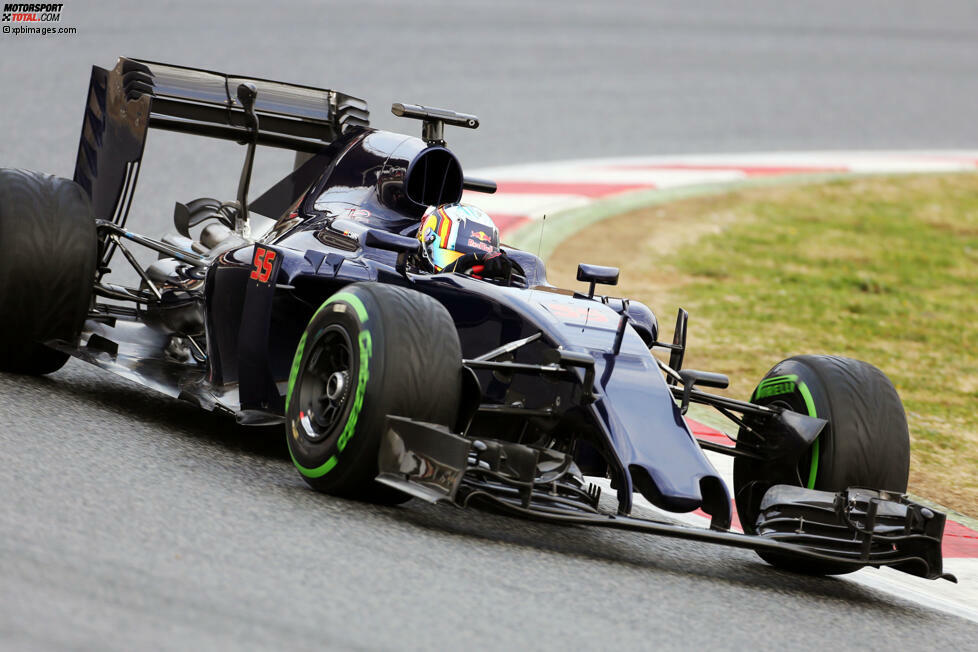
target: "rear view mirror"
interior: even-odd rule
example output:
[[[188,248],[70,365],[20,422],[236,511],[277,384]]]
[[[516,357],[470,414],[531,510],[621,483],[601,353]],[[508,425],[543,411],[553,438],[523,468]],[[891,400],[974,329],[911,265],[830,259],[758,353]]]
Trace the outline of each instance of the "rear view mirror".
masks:
[[[618,268],[579,263],[577,273],[577,280],[590,283],[588,298],[593,298],[596,284],[617,285],[620,273]]]

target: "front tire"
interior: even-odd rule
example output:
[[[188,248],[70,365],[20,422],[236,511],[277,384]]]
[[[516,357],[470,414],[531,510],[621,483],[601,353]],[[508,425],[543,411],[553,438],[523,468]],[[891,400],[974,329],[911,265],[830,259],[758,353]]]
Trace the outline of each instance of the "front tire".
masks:
[[[70,180],[24,170],[0,169],[0,323],[0,370],[28,374],[45,374],[55,371],[64,365],[69,355],[47,347],[42,343],[53,340],[76,343],[89,308],[94,280],[97,250],[96,227],[89,200],[82,188]]]
[[[764,491],[773,484],[792,484],[818,490],[838,492],[854,486],[904,493],[908,483],[910,456],[909,432],[902,403],[891,381],[877,368],[866,362],[838,356],[802,355],[784,360],[770,370],[754,391],[751,402],[762,405],[778,406],[830,422],[794,469],[769,469],[748,458],[736,458],[734,464],[734,485],[737,508],[744,532],[753,533]],[[805,560],[769,553],[759,553],[762,558],[776,566],[809,574],[843,574],[855,570],[852,566]],[[738,435],[738,447],[750,447],[756,438],[742,428]]]
[[[330,297],[313,316],[297,347],[289,382],[286,410],[287,441],[293,462],[306,482],[313,488],[326,493],[390,504],[408,500],[408,495],[376,483],[378,448],[386,417],[392,414],[453,428],[457,416],[461,390],[461,350],[455,326],[447,310],[439,302],[416,291],[375,283],[355,283]]]

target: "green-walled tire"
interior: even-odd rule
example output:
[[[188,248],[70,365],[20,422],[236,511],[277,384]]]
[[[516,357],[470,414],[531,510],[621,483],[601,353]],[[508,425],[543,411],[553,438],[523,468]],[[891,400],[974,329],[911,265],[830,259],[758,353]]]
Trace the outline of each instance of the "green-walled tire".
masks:
[[[878,369],[869,363],[844,357],[820,355],[801,355],[784,360],[770,370],[754,391],[751,402],[762,405],[775,405],[827,420],[828,424],[795,469],[780,469],[776,478],[750,458],[736,458],[734,464],[734,486],[736,505],[744,532],[753,533],[764,491],[772,484],[793,484],[819,490],[837,492],[852,487],[864,487],[904,494],[908,483],[910,456],[909,432],[903,405],[891,381]],[[806,560],[769,553],[759,553],[763,559],[776,566],[803,573],[823,575],[853,572],[853,566]],[[738,435],[738,447],[750,447],[755,437],[742,428]]]
[[[294,464],[306,482],[314,489],[336,495],[389,504],[407,501],[407,495],[375,482],[379,444],[387,414],[453,427],[460,403],[462,359],[458,336],[450,314],[439,302],[416,291],[377,283],[355,283],[330,297],[312,317],[298,345],[290,376],[286,409],[287,442]]]

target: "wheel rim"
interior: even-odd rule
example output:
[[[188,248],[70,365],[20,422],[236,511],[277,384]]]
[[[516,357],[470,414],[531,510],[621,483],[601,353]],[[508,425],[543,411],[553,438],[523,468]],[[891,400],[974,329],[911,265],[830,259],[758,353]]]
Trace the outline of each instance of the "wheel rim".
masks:
[[[299,385],[299,405],[298,420],[299,430],[309,442],[319,442],[335,434],[349,410],[350,380],[354,359],[351,341],[345,329],[335,324],[327,327],[318,339],[310,352],[304,367]]]

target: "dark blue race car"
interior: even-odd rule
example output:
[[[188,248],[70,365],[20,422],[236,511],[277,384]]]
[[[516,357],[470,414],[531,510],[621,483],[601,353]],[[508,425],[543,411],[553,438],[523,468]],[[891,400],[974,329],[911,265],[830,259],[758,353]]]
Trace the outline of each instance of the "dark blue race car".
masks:
[[[555,288],[537,256],[502,245],[491,219],[475,207],[459,204],[464,189],[492,193],[494,182],[468,178],[445,143],[445,126],[477,128],[476,116],[413,105],[393,104],[394,114],[422,121],[422,138],[371,129],[366,102],[340,92],[124,58],[111,70],[93,68],[73,181],[10,168],[0,171],[0,370],[34,374],[52,373],[73,356],[162,392],[235,417],[241,425],[283,425],[293,463],[309,485],[324,492],[389,503],[418,499],[480,507],[551,522],[621,528],[755,549],[772,564],[807,573],[836,574],[884,564],[924,578],[943,578],[941,552],[944,515],[906,499],[910,444],[902,405],[889,379],[868,363],[832,356],[796,356],[776,365],[746,402],[702,390],[728,385],[722,374],[683,369],[687,315],[680,309],[672,339],[662,342],[656,318],[646,305],[596,292],[618,282],[618,269],[580,264],[580,291]],[[247,148],[237,196],[233,201],[202,198],[175,204],[174,231],[158,240],[127,231],[126,222],[150,128],[241,142]],[[296,152],[294,169],[253,201],[248,198],[252,165],[258,144]],[[683,418],[691,402],[712,405],[740,426],[730,447],[695,439]],[[711,519],[709,530],[630,516],[634,491],[665,512],[704,511]],[[734,456],[734,484],[729,488],[704,454],[703,448]],[[132,266],[139,278],[132,288],[112,282],[110,265]],[[251,234],[252,213],[275,221],[260,237]],[[615,496],[604,498],[588,476],[609,477]],[[132,253],[137,246],[159,254],[147,267]],[[730,531],[735,503],[744,533]],[[656,347],[669,355],[668,365],[650,353]]]

